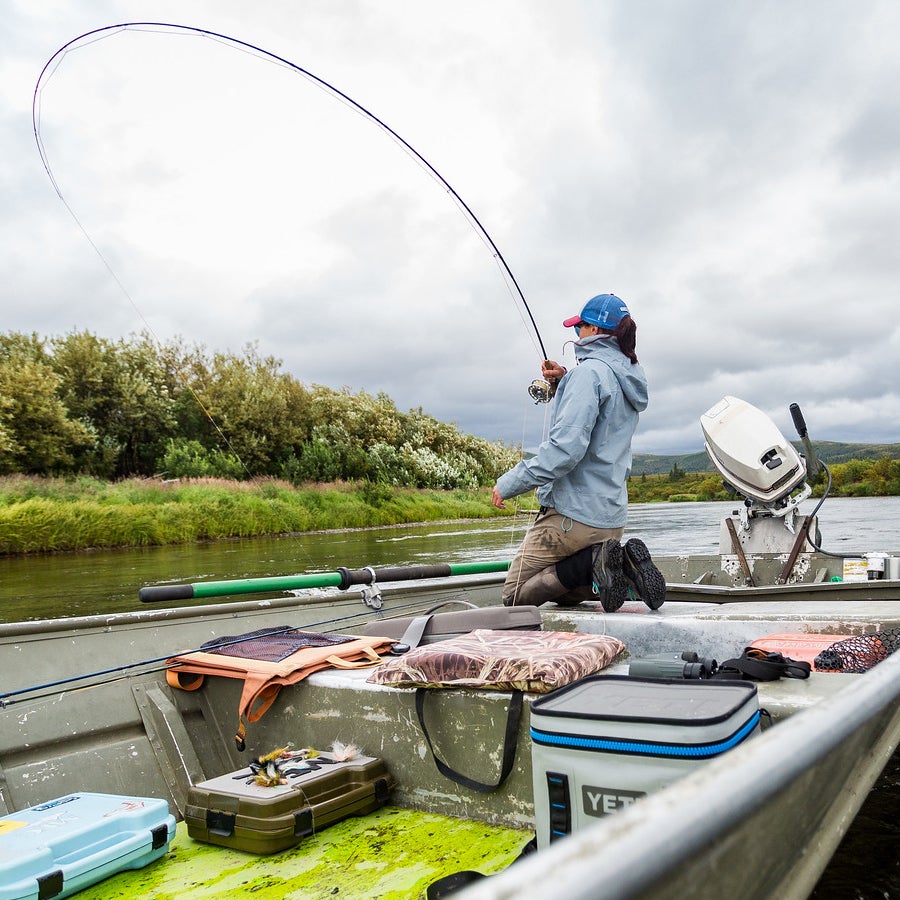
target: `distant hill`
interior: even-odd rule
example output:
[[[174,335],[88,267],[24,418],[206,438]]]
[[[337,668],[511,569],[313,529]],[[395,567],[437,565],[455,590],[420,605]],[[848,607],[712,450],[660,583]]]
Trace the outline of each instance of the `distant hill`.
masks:
[[[894,459],[900,458],[900,444],[855,444],[838,442],[812,441],[813,447],[818,457],[827,464],[843,463],[855,459],[876,459],[887,457]],[[670,474],[676,462],[680,470],[689,473],[708,472],[713,471],[713,467],[705,451],[689,454],[668,456],[645,454],[633,454],[632,475],[649,474]],[[802,447],[800,441],[792,441],[793,445],[802,452]]]

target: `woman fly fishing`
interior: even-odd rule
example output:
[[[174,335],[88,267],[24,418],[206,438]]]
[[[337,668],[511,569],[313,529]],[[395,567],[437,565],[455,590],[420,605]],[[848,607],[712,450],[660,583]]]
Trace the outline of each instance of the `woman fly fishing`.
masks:
[[[567,605],[597,596],[606,612],[616,611],[627,598],[630,587],[652,609],[660,608],[665,598],[665,582],[643,541],[634,537],[621,546],[627,514],[627,480],[632,465],[631,441],[641,413],[648,404],[647,380],[636,354],[636,325],[623,301],[612,294],[601,294],[589,299],[579,314],[564,320],[563,326],[575,328],[576,367],[569,371],[552,360],[544,360],[542,374],[555,390],[555,405],[548,436],[531,459],[524,459],[498,479],[492,494],[493,505],[504,509],[504,500],[537,488],[540,511],[511,564],[503,591],[504,605],[538,605],[551,600]]]

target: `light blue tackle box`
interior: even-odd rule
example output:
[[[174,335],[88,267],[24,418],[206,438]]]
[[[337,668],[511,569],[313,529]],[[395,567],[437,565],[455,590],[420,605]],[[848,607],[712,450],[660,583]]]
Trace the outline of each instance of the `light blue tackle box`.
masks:
[[[68,896],[122,870],[140,868],[164,855],[175,833],[176,822],[165,800],[160,799],[93,793],[75,793],[0,817],[0,900],[51,900]]]
[[[538,699],[531,706],[531,735],[536,829],[539,848],[627,806],[698,768],[704,762],[726,753],[760,730],[760,711],[755,683],[741,681],[652,679],[610,675],[591,676]]]

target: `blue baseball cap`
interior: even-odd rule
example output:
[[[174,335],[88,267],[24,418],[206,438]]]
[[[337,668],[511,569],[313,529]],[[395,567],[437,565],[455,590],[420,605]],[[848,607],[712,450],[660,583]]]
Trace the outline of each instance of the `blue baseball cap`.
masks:
[[[580,314],[566,319],[563,323],[564,327],[571,327],[581,322],[597,326],[604,329],[613,330],[625,316],[630,314],[624,301],[612,294],[601,294],[593,297],[585,305]]]

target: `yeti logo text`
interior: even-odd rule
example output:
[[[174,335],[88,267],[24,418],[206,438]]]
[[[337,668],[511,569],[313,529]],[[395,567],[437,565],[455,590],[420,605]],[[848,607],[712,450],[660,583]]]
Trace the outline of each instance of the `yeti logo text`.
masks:
[[[645,792],[628,791],[620,789],[583,785],[582,790],[583,809],[586,815],[600,817],[627,808],[638,798],[646,795]]]

